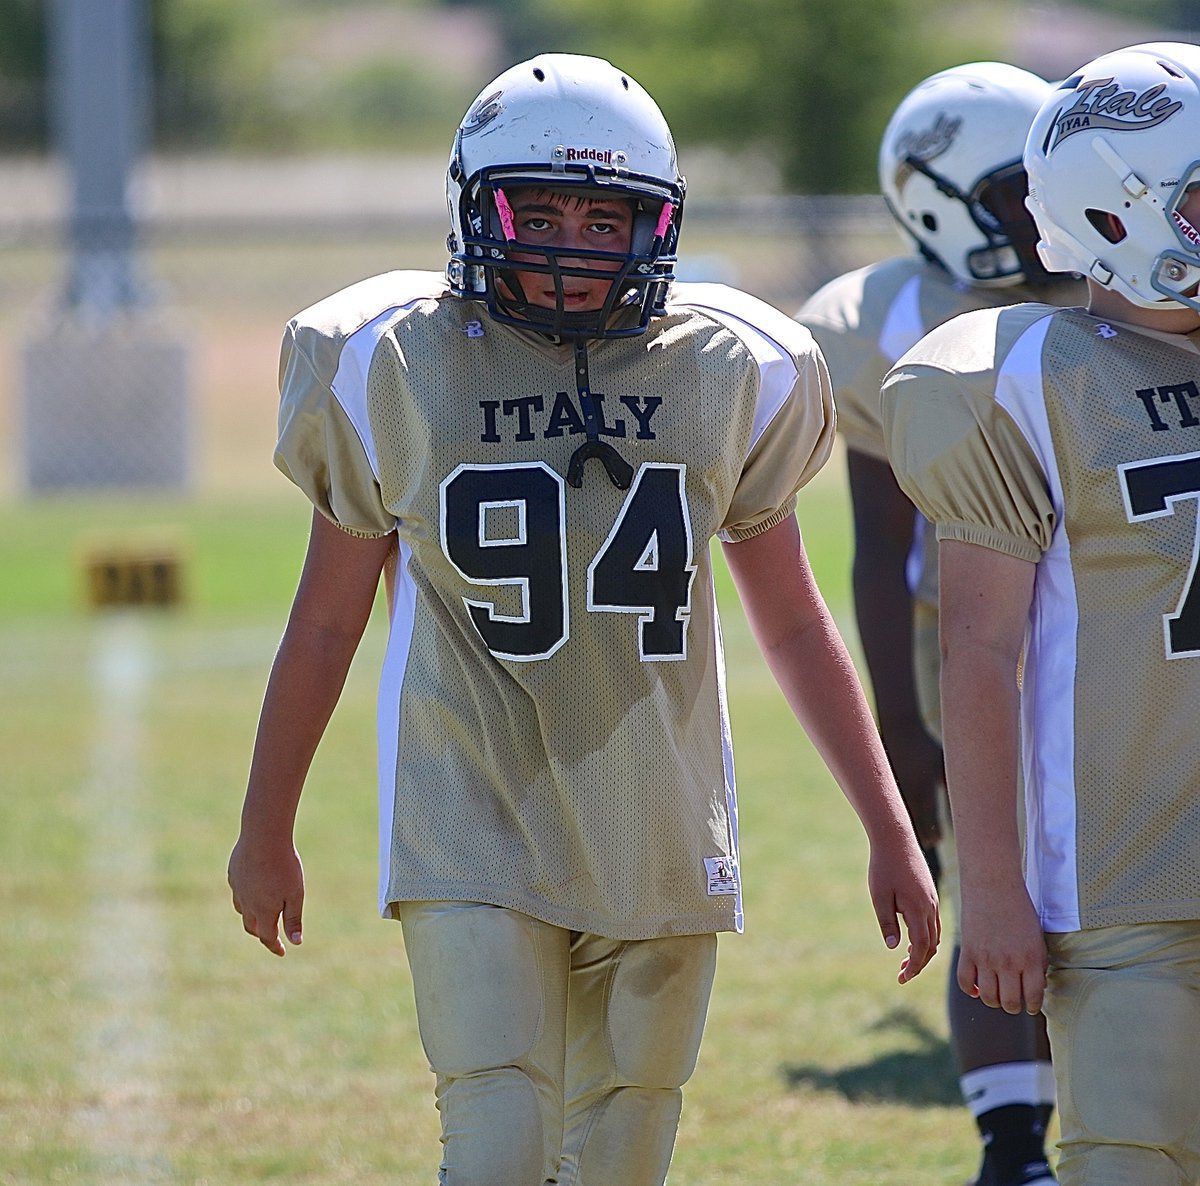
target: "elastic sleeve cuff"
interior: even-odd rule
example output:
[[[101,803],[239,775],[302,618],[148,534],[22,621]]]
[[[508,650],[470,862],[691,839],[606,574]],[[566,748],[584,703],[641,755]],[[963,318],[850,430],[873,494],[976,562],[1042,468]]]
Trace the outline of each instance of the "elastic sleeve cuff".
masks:
[[[734,529],[729,529],[718,532],[717,537],[722,543],[734,543],[760,535],[787,519],[795,510],[796,500],[793,495],[783,506],[761,521],[749,527]]]
[[[1042,551],[1031,541],[1000,532],[993,528],[960,521],[938,522],[935,535],[938,540],[954,540],[984,547],[1021,560],[1036,563],[1042,558]]]

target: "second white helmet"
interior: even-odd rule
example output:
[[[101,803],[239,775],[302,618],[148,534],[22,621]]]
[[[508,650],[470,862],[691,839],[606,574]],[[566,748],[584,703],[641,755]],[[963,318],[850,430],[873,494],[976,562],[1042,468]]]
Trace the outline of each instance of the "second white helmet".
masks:
[[[968,284],[1001,286],[1047,279],[1035,250],[1037,232],[1024,204],[1027,184],[1021,158],[1030,123],[1054,88],[1035,74],[1002,62],[974,62],[938,72],[915,86],[898,105],[884,132],[879,151],[879,176],[882,193],[899,225],[915,240],[922,253]]]
[[[1038,249],[1047,267],[1055,271],[1076,271],[1144,308],[1167,309],[1182,305],[1200,310],[1200,231],[1180,211],[1190,192],[1200,184],[1200,46],[1184,43],[1148,43],[1105,54],[1090,62],[1053,93],[1031,126],[1025,158],[1030,184],[1029,204],[1042,234]]]

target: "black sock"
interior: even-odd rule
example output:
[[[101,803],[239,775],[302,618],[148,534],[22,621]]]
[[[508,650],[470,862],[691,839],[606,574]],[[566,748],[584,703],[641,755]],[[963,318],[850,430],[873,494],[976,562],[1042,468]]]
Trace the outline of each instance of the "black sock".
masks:
[[[985,1151],[977,1186],[1007,1186],[1020,1181],[1022,1172],[1030,1164],[1045,1161],[1045,1130],[1052,1109],[1051,1105],[1006,1105],[986,1112],[975,1118],[984,1141]]]

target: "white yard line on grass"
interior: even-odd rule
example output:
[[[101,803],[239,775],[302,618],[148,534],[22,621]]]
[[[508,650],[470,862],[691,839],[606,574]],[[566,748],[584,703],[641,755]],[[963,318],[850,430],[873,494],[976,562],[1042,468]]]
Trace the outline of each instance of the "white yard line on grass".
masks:
[[[156,898],[155,875],[146,818],[149,794],[144,771],[145,705],[153,683],[155,665],[145,621],[134,613],[98,617],[88,675],[94,691],[95,731],[91,749],[91,770],[81,796],[82,821],[91,833],[90,852],[80,892],[80,951],[83,1004],[78,1016],[79,1078],[85,1102],[77,1117],[102,1181],[138,1186],[171,1181],[161,1091],[169,1037],[160,1006],[168,969],[164,920]]]

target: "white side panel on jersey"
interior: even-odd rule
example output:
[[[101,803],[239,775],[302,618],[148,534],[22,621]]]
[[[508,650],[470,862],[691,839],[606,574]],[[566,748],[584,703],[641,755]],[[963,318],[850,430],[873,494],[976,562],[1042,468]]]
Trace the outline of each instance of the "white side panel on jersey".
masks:
[[[676,286],[677,299],[673,298],[672,303],[702,309],[726,326],[745,344],[758,363],[761,379],[748,454],[784,405],[794,386],[799,373],[787,343],[793,343],[796,349],[803,349],[809,332],[778,310],[755,297],[724,285],[696,283]]]
[[[1063,523],[1063,491],[1045,406],[1041,361],[1043,342],[1052,319],[1044,318],[1033,325],[1017,342],[1002,365],[996,388],[997,403],[1011,415],[1040,459],[1057,517],[1051,544],[1039,562],[1027,638],[1022,695],[1022,730],[1026,745],[1024,764],[1027,849],[1038,856],[1026,860],[1026,881],[1045,930],[1057,932],[1080,929],[1076,851],[1075,740],[1074,697],[1060,692],[1074,686],[1079,608],[1067,535]]]
[[[387,309],[348,337],[339,356],[338,366],[330,385],[332,392],[354,427],[362,443],[374,476],[378,481],[380,474],[377,448],[369,423],[367,401],[367,376],[374,352],[383,334],[411,308],[411,304]]]
[[[716,602],[715,587],[710,581],[709,595],[712,605],[711,613],[714,625],[715,645],[715,661],[725,783],[725,792],[730,831],[730,853],[735,865],[737,887],[734,908],[734,924],[737,933],[743,933],[744,927],[743,888],[740,866],[738,806],[736,791],[733,747],[728,704],[725,660],[721,624]]]
[[[381,914],[386,914],[396,802],[396,775],[399,753],[401,694],[413,633],[416,601],[416,586],[409,573],[411,547],[401,539],[396,567],[387,645],[381,672],[377,709],[377,734],[379,781],[379,906]]]
[[[921,315],[919,297],[921,276],[917,275],[910,278],[901,288],[889,307],[880,330],[877,345],[882,355],[894,363],[923,337],[931,327],[924,326]]]
[[[922,277],[918,274],[913,276],[902,286],[889,306],[880,329],[877,347],[882,355],[894,364],[933,327],[925,325],[922,319],[919,297]],[[920,585],[925,565],[924,553],[927,545],[936,547],[936,542],[927,522],[921,514],[914,509],[914,526],[912,543],[905,564],[906,583],[910,594],[915,594]]]

